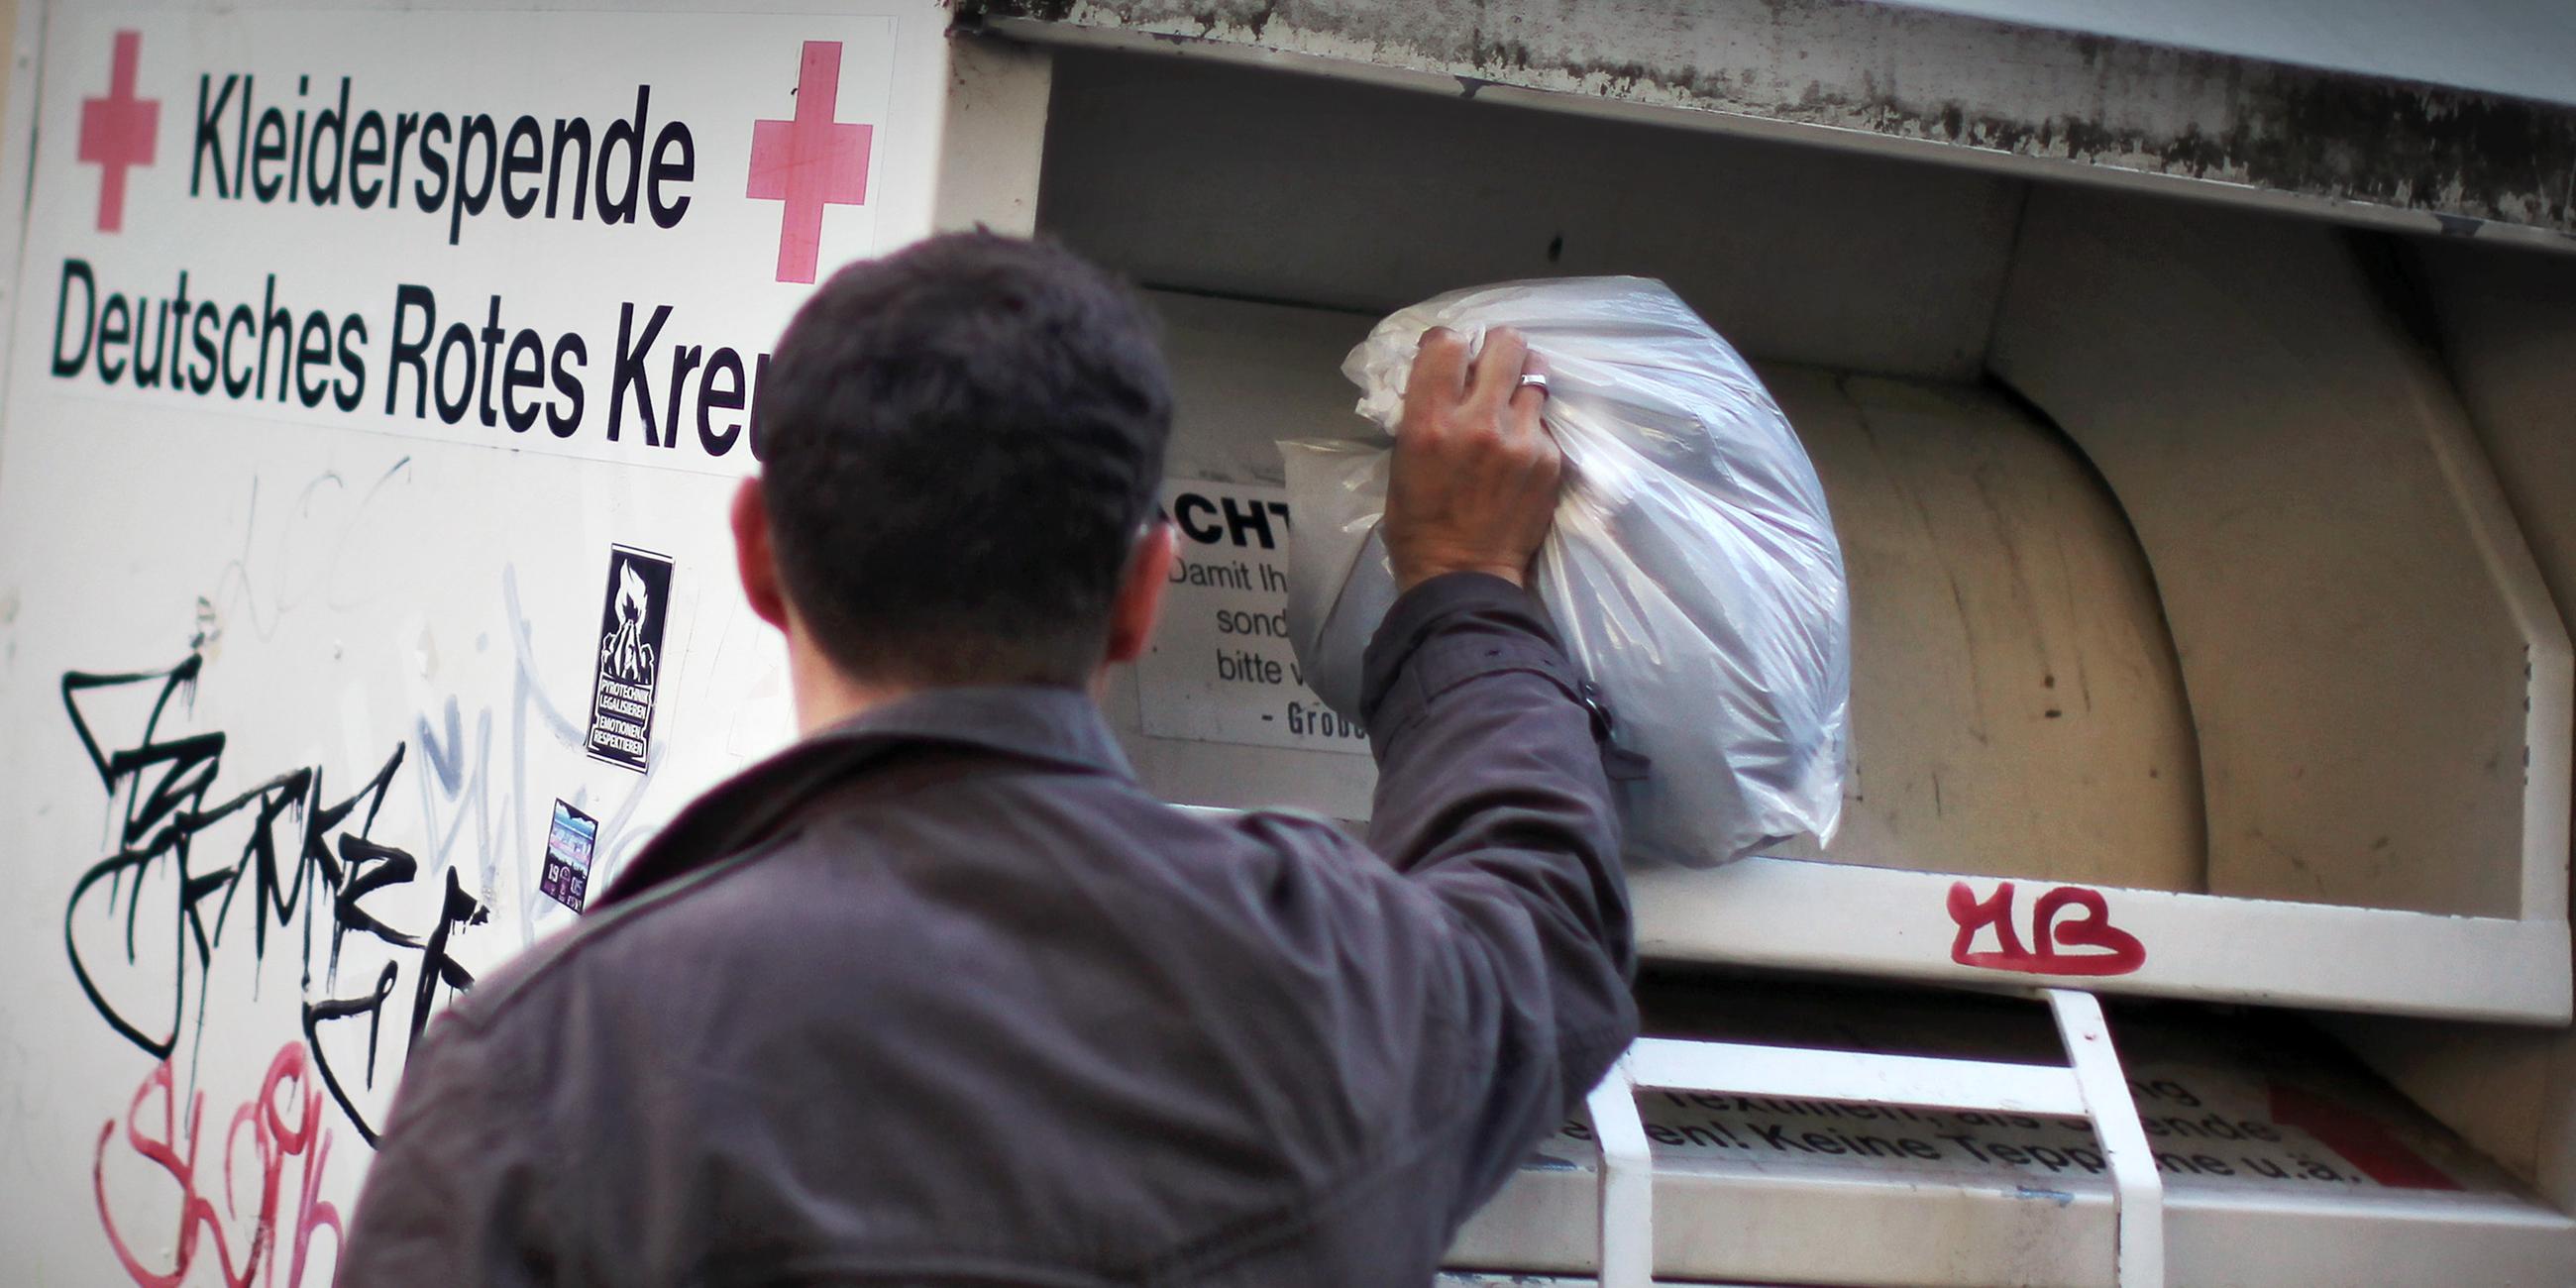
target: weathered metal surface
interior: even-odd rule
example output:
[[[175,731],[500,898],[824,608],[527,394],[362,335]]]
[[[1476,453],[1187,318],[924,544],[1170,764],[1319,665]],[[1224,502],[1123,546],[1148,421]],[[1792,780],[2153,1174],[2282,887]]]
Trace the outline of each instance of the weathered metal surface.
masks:
[[[1471,97],[1545,95],[1553,105],[1667,109],[1678,119],[1726,128],[1793,132],[1812,141],[1915,149],[1930,157],[2165,185],[2179,192],[2292,202],[2346,218],[2467,234],[2544,240],[2576,248],[2576,68],[2563,103],[2517,98],[1856,0],[965,0],[960,17],[1018,38],[1130,43],[1342,68]]]

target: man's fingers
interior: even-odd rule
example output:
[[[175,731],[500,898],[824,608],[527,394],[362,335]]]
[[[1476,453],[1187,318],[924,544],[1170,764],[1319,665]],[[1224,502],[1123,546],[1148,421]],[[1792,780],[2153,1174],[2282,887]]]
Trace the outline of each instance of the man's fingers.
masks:
[[[1482,350],[1475,360],[1467,401],[1470,406],[1491,410],[1500,410],[1515,390],[1528,353],[1526,341],[1517,331],[1509,328],[1497,328],[1487,333]]]
[[[1508,401],[1504,421],[1506,439],[1524,439],[1548,433],[1544,426],[1543,413],[1547,398],[1545,390],[1537,385],[1523,385],[1514,390]]]
[[[1540,355],[1532,351],[1524,354],[1520,375],[1515,381],[1505,409],[1503,431],[1507,440],[1527,442],[1548,434],[1542,417],[1549,395],[1546,383],[1546,364]]]
[[[1423,333],[1406,385],[1403,398],[1407,421],[1440,413],[1459,403],[1467,384],[1468,352],[1463,338],[1448,329],[1435,327]]]
[[[1390,484],[1384,533],[1400,586],[1408,587],[1444,571],[1486,571],[1520,580],[1549,529],[1564,468],[1562,453],[1542,421],[1546,390],[1521,378],[1543,368],[1530,356],[1525,338],[1508,328],[1495,328],[1471,363],[1459,336],[1438,329],[1424,333],[1406,392],[1403,425]]]

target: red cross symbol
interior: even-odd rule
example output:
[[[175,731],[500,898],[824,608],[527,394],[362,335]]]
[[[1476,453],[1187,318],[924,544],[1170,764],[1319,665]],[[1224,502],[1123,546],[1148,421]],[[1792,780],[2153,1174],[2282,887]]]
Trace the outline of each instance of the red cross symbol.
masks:
[[[777,281],[811,283],[816,279],[822,222],[826,204],[864,204],[873,127],[835,122],[842,44],[834,41],[808,41],[803,44],[795,114],[792,120],[756,119],[749,176],[748,197],[784,202],[776,272]]]
[[[101,232],[120,232],[129,167],[154,163],[159,100],[135,98],[140,32],[125,29],[115,35],[109,95],[83,99],[77,160],[102,165],[102,175],[96,227]]]

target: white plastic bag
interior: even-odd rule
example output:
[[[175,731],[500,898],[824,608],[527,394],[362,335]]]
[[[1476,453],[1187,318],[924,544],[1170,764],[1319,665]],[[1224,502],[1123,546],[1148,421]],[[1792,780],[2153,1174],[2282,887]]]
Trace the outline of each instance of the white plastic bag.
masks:
[[[1451,293],[1391,315],[1347,358],[1343,370],[1363,391],[1357,410],[1392,432],[1421,333],[1434,325],[1460,332],[1475,349],[1489,327],[1517,328],[1544,362],[1551,384],[1543,418],[1567,457],[1567,481],[1553,530],[1539,556],[1534,588],[1576,663],[1603,692],[1619,745],[1649,758],[1645,778],[1627,785],[1628,856],[1705,868],[1805,833],[1828,841],[1836,828],[1848,758],[1849,614],[1843,565],[1818,477],[1778,406],[1736,352],[1662,283],[1634,277],[1525,281]],[[1378,528],[1387,488],[1388,448],[1381,442],[1282,442],[1295,529],[1288,614],[1292,641],[1311,686],[1340,712],[1356,716],[1361,654],[1396,592]]]

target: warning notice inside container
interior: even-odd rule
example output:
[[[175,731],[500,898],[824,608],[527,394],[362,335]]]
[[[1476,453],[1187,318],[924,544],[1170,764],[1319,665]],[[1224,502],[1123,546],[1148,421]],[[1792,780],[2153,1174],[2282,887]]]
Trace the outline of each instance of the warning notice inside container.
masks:
[[[1367,754],[1365,734],[1357,725],[1333,712],[1306,685],[1287,636],[1289,511],[1284,488],[1173,480],[1163,490],[1163,512],[1176,526],[1178,551],[1155,644],[1137,664],[1140,727],[1148,735],[1189,740]]]
[[[2108,1161],[2086,1120],[2017,1113],[1986,1113],[1798,1098],[1656,1090],[1638,1098],[1646,1135],[1663,1158],[1744,1164],[1762,1170],[1808,1166],[1905,1171],[1986,1171],[2019,1176],[2025,1186],[2110,1175]],[[2339,1093],[2239,1068],[2157,1062],[2132,1067],[2131,1087],[2154,1164],[2169,1184],[2212,1183],[2439,1190],[2467,1188],[2430,1157],[2432,1143]],[[1594,1140],[1588,1121],[1567,1123],[1539,1152],[1561,1162],[1585,1165]]]

